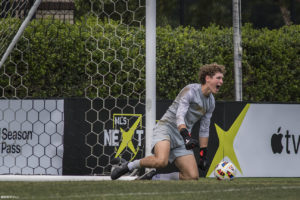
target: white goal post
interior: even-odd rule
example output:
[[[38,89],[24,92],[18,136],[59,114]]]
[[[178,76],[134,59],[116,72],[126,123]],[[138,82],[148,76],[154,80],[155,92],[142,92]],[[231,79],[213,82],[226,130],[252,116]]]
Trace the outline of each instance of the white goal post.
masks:
[[[156,120],[156,0],[146,0],[146,141],[145,146],[146,150],[145,155],[147,156],[151,155],[151,140]]]

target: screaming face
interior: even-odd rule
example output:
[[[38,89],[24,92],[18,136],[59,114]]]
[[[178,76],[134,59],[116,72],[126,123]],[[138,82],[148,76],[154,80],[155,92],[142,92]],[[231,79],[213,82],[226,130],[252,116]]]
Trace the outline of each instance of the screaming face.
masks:
[[[212,77],[208,76],[206,78],[206,84],[211,93],[215,94],[219,92],[219,90],[223,83],[223,77],[224,77],[222,73],[218,72]]]

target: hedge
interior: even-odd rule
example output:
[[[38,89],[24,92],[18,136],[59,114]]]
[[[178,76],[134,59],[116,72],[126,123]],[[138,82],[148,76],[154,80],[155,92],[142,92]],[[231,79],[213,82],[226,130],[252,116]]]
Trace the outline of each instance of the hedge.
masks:
[[[128,27],[116,21],[101,21],[91,17],[73,24],[63,23],[57,20],[33,20],[26,29],[23,36],[1,70],[0,88],[2,92],[2,98],[42,98],[81,97],[86,96],[90,98],[98,97],[121,97],[129,96],[133,98],[144,98],[145,94],[145,31],[143,27]],[[217,96],[217,100],[234,100],[233,45],[233,29],[212,25],[200,30],[189,27],[178,27],[174,29],[169,26],[157,28],[157,95],[159,99],[174,99],[181,88],[185,85],[192,82],[198,82],[198,75],[199,67],[204,64],[214,62],[225,65],[227,71],[221,91]],[[285,26],[279,29],[255,29],[249,24],[245,24],[242,30],[243,64],[243,100],[259,102],[300,102],[300,25]],[[11,23],[21,23],[14,19],[1,19],[0,24],[0,30],[4,30]],[[8,33],[0,32],[1,39]]]

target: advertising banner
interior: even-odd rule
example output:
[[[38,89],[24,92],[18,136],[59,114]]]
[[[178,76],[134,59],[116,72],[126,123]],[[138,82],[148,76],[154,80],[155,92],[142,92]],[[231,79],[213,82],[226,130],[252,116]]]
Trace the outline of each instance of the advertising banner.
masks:
[[[122,111],[114,107],[116,102],[113,99],[107,100],[106,105],[110,110],[103,108],[103,103],[96,101],[93,102],[93,108],[91,108],[91,102],[86,99],[65,99],[65,125],[64,144],[63,175],[87,175],[91,174],[98,175],[109,175],[111,170],[111,161],[116,158],[121,158],[128,161],[142,158],[144,155],[145,133],[145,120],[144,113],[145,109],[143,104],[134,100],[128,102],[125,100],[118,100],[119,107],[125,107]],[[136,106],[133,113],[133,106],[127,106],[128,103]]]
[[[224,130],[224,128],[216,123],[213,124],[218,136],[219,144],[217,151],[213,157],[210,169],[208,171],[207,176],[213,176],[214,167],[222,160],[230,161],[237,167],[237,176],[244,177],[300,177],[299,167],[300,163],[300,154],[299,150],[300,142],[300,104],[247,104],[233,122],[228,130]]]
[[[215,167],[220,161],[225,160],[230,161],[237,167],[237,177],[300,177],[300,172],[296,169],[300,164],[300,125],[299,121],[300,117],[300,104],[260,104],[241,102],[216,102],[216,107],[211,120],[210,133],[208,149],[208,160],[211,165],[207,171],[203,171],[199,170],[200,176],[213,177],[213,172]],[[63,175],[110,174],[110,162],[113,158],[118,157],[128,160],[138,159],[144,156],[145,131],[144,130],[144,106],[134,112],[102,112],[100,107],[97,115],[88,116],[92,110],[88,100],[80,99],[66,99],[64,102],[65,106],[64,144]],[[172,101],[157,101],[157,120],[163,115]],[[199,122],[192,129],[192,137],[198,139]],[[167,165],[169,166],[160,171],[166,173],[178,170],[174,165]],[[199,148],[194,150],[196,160],[199,160]],[[101,121],[107,121],[106,125],[99,123]]]
[[[62,174],[63,144],[64,120],[64,100],[0,100],[0,146],[1,150],[0,167],[0,174],[44,174],[55,175]]]

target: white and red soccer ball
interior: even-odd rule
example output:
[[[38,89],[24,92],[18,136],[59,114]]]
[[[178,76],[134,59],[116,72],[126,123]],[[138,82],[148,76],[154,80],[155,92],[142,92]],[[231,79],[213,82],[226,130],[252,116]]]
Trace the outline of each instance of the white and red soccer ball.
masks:
[[[234,165],[230,162],[225,161],[221,161],[216,167],[214,171],[214,173],[215,177],[219,180],[231,180],[235,177],[236,173],[236,169]]]

